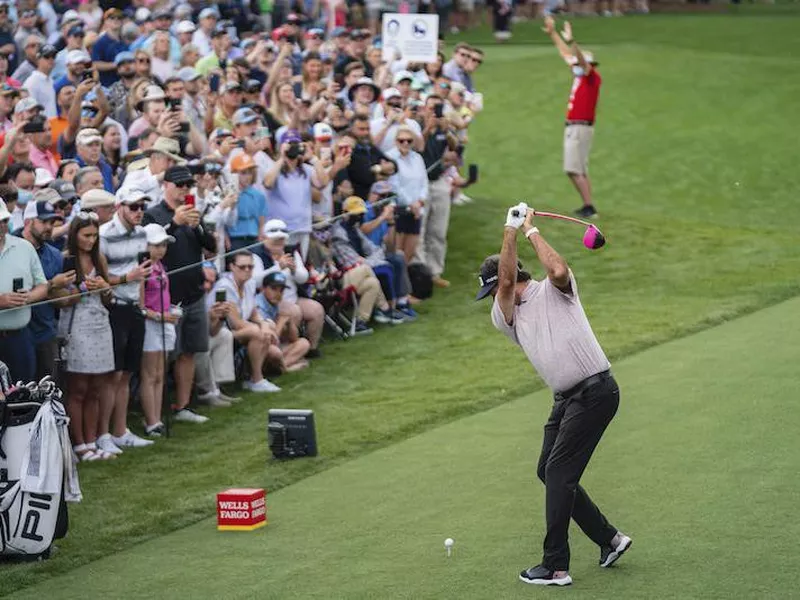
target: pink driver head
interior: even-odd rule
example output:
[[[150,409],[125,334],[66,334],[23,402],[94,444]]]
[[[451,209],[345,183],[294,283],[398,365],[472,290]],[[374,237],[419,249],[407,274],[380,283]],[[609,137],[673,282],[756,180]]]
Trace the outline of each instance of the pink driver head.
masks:
[[[605,243],[605,238],[598,228],[594,225],[589,225],[586,230],[583,237],[583,243],[586,248],[593,250],[601,248]]]

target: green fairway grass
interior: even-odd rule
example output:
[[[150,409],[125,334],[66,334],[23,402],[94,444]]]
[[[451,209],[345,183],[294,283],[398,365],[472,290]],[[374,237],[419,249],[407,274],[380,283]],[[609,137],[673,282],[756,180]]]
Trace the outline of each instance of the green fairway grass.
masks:
[[[213,510],[213,493],[231,486],[259,486],[274,490],[435,427],[498,406],[541,387],[521,352],[513,352],[488,323],[488,305],[473,303],[477,268],[484,256],[499,250],[506,208],[520,199],[541,210],[572,211],[580,202],[561,170],[563,119],[571,81],[568,70],[533,22],[516,27],[512,45],[487,47],[487,58],[475,81],[485,97],[486,109],[471,127],[467,161],[481,164],[481,182],[467,191],[476,203],[453,209],[446,277],[454,284],[421,306],[419,322],[380,330],[373,337],[323,345],[324,356],[308,371],[280,378],[281,394],[254,396],[231,408],[210,411],[211,421],[201,426],[177,424],[171,437],[148,449],[126,451],[117,461],[80,465],[85,501],[71,508],[71,530],[54,559],[38,565],[0,566],[0,596],[199,521]],[[575,21],[575,35],[596,53],[604,80],[590,168],[606,247],[594,253],[582,248],[580,227],[544,220],[536,224],[573,267],[593,329],[612,360],[800,294],[797,224],[800,220],[794,107],[800,94],[800,13],[783,11],[779,14],[632,17]],[[266,411],[273,407],[312,408],[317,416],[320,458],[279,464],[266,460]],[[681,415],[679,430],[707,417],[702,413]],[[306,518],[312,521],[336,517],[313,507]],[[786,441],[779,430],[772,440],[752,452],[770,451],[770,443]],[[521,246],[523,262],[537,267],[530,250]],[[489,38],[483,29],[473,34],[478,43]],[[522,568],[518,559],[500,568]],[[516,504],[517,516],[530,516]],[[683,356],[689,364],[699,357]]]
[[[252,533],[219,533],[212,519],[87,566],[20,593],[15,598],[154,597],[187,598],[527,598],[536,592],[515,579],[519,570],[538,562],[543,528],[543,487],[534,477],[542,427],[552,400],[547,392],[541,391],[413,438],[308,479],[268,497],[269,526]],[[786,426],[800,419],[800,407],[791,399],[797,388],[798,345],[779,342],[800,337],[800,298],[699,334],[649,350],[619,363],[614,369],[622,390],[621,406],[582,482],[609,519],[635,539],[632,548],[613,569],[598,568],[599,550],[572,525],[572,573],[575,583],[565,597],[598,598],[788,598],[800,585],[795,559],[800,526],[793,517],[800,484],[792,474],[796,471],[795,440]],[[446,559],[443,539],[455,538],[454,555]],[[757,575],[742,562],[758,563]],[[506,354],[518,351],[507,343]]]

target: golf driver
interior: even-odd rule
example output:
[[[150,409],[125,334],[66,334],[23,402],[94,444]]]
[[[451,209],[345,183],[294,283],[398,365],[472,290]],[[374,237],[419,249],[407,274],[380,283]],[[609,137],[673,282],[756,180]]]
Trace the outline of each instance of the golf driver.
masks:
[[[591,250],[599,249],[605,245],[605,238],[601,231],[595,225],[579,219],[559,214],[534,210],[534,216],[544,217],[563,220],[585,226],[586,228],[583,238],[583,243],[585,247]],[[513,211],[513,215],[517,217],[521,216],[518,211]]]

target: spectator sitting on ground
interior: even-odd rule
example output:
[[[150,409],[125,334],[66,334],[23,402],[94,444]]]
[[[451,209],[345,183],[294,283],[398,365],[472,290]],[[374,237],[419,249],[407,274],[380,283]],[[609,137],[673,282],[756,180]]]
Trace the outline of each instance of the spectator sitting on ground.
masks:
[[[252,255],[249,251],[241,251],[229,257],[231,271],[222,274],[206,300],[208,311],[217,303],[224,302],[229,306],[224,319],[231,329],[235,340],[246,347],[250,365],[250,380],[243,383],[245,389],[255,392],[278,392],[280,388],[263,377],[264,361],[277,362],[281,360],[280,350],[277,346],[278,338],[274,323],[263,320],[256,308],[256,283],[252,278],[254,263]]]
[[[294,324],[298,329],[303,325],[311,348],[305,355],[310,358],[315,358],[321,355],[318,347],[324,324],[324,309],[319,303],[312,299],[300,296],[298,288],[308,283],[309,273],[296,246],[285,246],[290,234],[283,220],[273,219],[265,224],[263,231],[264,242],[262,246],[253,249],[255,267],[253,277],[257,282],[261,282],[267,273],[281,271],[286,277],[286,287],[283,292],[283,308],[290,316]]]
[[[308,340],[299,336],[298,329],[291,314],[286,310],[287,304],[283,301],[283,294],[288,285],[286,275],[279,271],[273,271],[265,275],[261,282],[261,293],[256,299],[257,310],[262,319],[275,323],[275,329],[280,339],[282,356],[280,362],[281,371],[292,372],[308,367],[308,363],[304,358],[310,349],[310,345]]]

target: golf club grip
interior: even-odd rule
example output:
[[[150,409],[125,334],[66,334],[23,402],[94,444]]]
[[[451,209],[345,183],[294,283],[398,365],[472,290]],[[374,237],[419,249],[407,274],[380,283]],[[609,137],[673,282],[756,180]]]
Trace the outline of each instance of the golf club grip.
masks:
[[[554,213],[534,211],[534,216],[546,217],[551,218],[564,220],[580,224],[586,226],[592,226],[593,224],[579,219],[558,214]],[[517,217],[523,216],[519,210],[512,210],[512,216]]]

